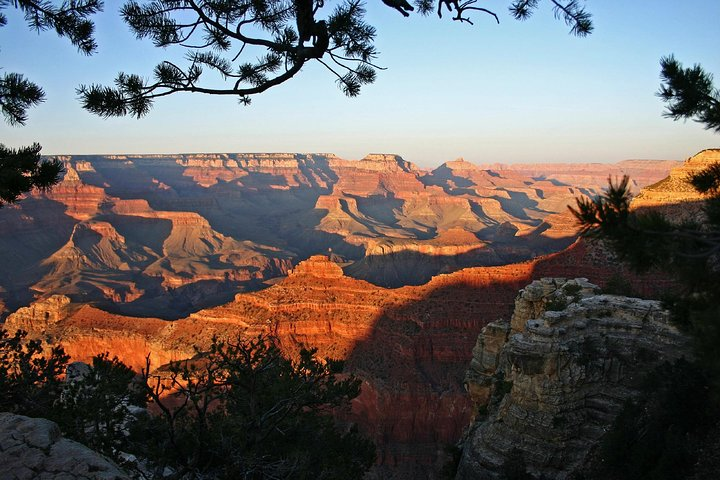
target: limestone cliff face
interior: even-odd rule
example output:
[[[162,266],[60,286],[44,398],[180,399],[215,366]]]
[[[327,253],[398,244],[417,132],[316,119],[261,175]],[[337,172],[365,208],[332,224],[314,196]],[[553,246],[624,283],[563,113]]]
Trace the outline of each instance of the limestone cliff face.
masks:
[[[457,479],[503,479],[503,465],[522,457],[530,474],[561,480],[570,477],[571,473],[581,467],[621,409],[624,401],[637,393],[637,384],[644,374],[664,362],[680,358],[688,352],[687,339],[669,323],[669,315],[657,301],[597,294],[595,286],[582,279],[545,278],[534,282],[519,293],[512,319],[490,323],[479,336],[466,377],[466,386],[478,410],[478,418],[467,437],[457,475]]]
[[[51,327],[68,316],[68,308],[70,304],[70,299],[63,295],[53,295],[43,300],[37,301],[29,306],[18,309],[5,323],[5,328],[11,332],[21,329],[39,336]]]

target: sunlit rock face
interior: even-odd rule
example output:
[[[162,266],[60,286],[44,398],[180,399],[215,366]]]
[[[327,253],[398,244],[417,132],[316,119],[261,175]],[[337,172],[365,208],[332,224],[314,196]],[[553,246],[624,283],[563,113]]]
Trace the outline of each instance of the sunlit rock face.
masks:
[[[712,165],[720,162],[720,149],[709,149],[700,152],[686,160],[683,164],[672,169],[667,177],[657,182],[647,186],[632,200],[631,208],[638,210],[652,209],[661,212],[676,221],[690,220],[699,221],[703,220],[702,203],[706,196],[696,191],[689,181],[691,176]]]
[[[577,229],[566,207],[577,195],[598,193],[605,183],[605,177],[619,166],[597,164],[589,178],[580,171],[577,186],[550,177],[548,166],[526,172],[499,165],[481,167],[461,159],[448,162],[429,172],[394,154],[371,154],[357,161],[326,154],[256,153],[228,154],[64,156],[65,178],[48,194],[37,193],[0,211],[0,298],[8,312],[52,294],[65,294],[76,302],[90,302],[118,313],[176,318],[231,300],[235,293],[261,288],[266,280],[285,275],[292,264],[316,254],[331,253],[345,260],[343,267],[348,275],[388,287],[425,284],[432,276],[474,266],[504,265],[560,250],[573,242]],[[661,162],[637,162],[624,170],[636,174],[639,182],[655,182],[665,175],[668,165]]]
[[[495,164],[483,165],[483,168],[510,170],[537,179],[543,178],[558,186],[571,186],[579,189],[586,188],[594,189],[598,186],[606,187],[609,179],[620,179],[624,175],[630,176],[630,187],[635,193],[645,186],[656,182],[664,176],[672,169],[679,166],[680,162],[673,160],[624,160],[614,164],[573,162],[567,163],[511,164],[513,165]]]
[[[532,283],[519,292],[512,317],[488,324],[478,337],[465,381],[467,389],[476,406],[477,418],[465,443],[457,479],[501,479],[507,462],[523,460],[532,475],[562,480],[568,478],[589,459],[589,455],[620,412],[625,401],[637,394],[640,380],[656,366],[689,354],[688,339],[669,323],[669,314],[658,301],[598,294],[598,288],[585,279],[543,278]]]

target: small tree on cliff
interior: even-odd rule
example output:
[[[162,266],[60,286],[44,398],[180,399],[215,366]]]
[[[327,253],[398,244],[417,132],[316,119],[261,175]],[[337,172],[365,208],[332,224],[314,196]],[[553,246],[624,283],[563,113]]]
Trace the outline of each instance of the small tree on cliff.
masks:
[[[48,347],[40,340],[27,338],[27,332],[19,330],[12,335],[0,328],[0,410],[33,417],[43,417],[57,422],[63,434],[92,448],[111,456],[126,445],[123,431],[131,419],[128,408],[130,404],[145,405],[145,397],[135,389],[130,388],[131,381],[136,374],[116,358],[110,358],[107,353],[93,357],[91,365],[76,365],[80,370],[78,377],[67,381],[66,375],[69,357],[61,346]]]
[[[144,370],[150,400],[161,414],[147,418],[148,423],[137,427],[139,453],[148,456],[160,473],[170,466],[179,476],[188,475],[192,478],[258,479],[273,478],[314,479],[360,479],[373,463],[376,448],[354,429],[338,429],[331,414],[334,409],[349,407],[349,402],[360,393],[360,380],[351,376],[341,379],[336,375],[342,364],[328,360],[323,362],[316,358],[316,350],[303,349],[295,362],[284,356],[273,338],[261,336],[251,340],[222,341],[214,339],[208,351],[199,353],[193,359],[172,363],[165,375],[152,377]]]
[[[20,330],[11,335],[5,329],[0,329],[0,410],[30,416],[44,416],[54,411],[55,403],[60,396],[63,386],[62,380],[69,357],[60,346],[54,347],[45,353],[41,340],[27,340],[27,332]]]
[[[117,452],[127,448],[126,432],[130,423],[136,420],[131,411],[132,406],[145,407],[146,398],[141,388],[132,381],[138,374],[117,358],[105,353],[93,357],[90,365],[78,363],[71,364],[68,369],[68,376],[74,373],[75,377],[66,379],[61,395],[56,401],[54,420],[58,422],[65,435],[109,456],[116,456]]]

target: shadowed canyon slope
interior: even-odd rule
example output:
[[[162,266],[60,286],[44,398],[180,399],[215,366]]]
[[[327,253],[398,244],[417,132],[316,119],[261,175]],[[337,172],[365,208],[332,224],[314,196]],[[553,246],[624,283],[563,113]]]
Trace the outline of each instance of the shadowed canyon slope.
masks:
[[[450,161],[431,171],[423,170],[395,155],[370,155],[359,161],[344,160],[330,154],[199,154],[191,155],[61,156],[67,169],[63,182],[47,194],[36,194],[0,212],[0,305],[6,314],[35,299],[63,293],[77,302],[90,302],[118,313],[177,319],[199,309],[228,302],[235,292],[260,288],[265,280],[284,275],[293,264],[314,254],[331,252],[344,263],[347,275],[388,287],[423,284],[437,274],[472,266],[508,264],[565,248],[574,240],[575,227],[565,208],[579,194],[595,195],[604,185],[608,173],[625,172],[636,174],[639,184],[658,182],[674,163],[663,161],[628,162],[557,167],[527,166],[527,170],[503,166],[482,168],[462,160]],[[576,177],[567,176],[577,167]]]

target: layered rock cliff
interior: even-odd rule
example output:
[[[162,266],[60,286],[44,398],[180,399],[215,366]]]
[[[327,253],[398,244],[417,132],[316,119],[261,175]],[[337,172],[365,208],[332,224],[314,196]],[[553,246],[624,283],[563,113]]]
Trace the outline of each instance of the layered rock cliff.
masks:
[[[688,341],[669,321],[669,313],[663,310],[658,301],[599,294],[596,286],[582,279],[543,278],[532,283],[519,292],[512,317],[488,324],[478,337],[466,378],[466,387],[475,404],[477,418],[466,439],[456,479],[503,479],[509,467],[520,465],[537,478],[567,479],[588,461],[589,456],[622,408],[625,401],[638,393],[639,381],[650,371],[662,363],[680,358],[689,352]]]

